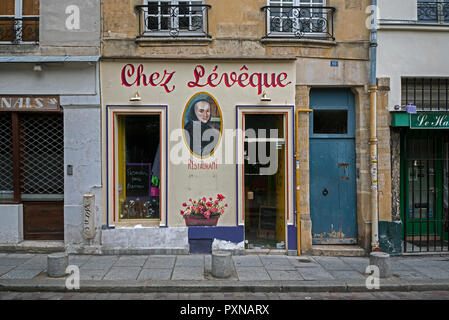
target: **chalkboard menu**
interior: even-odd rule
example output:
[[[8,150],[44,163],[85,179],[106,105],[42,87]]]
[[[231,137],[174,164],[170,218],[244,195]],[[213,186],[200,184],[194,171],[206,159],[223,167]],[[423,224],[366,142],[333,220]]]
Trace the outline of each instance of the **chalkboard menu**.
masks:
[[[126,193],[127,197],[146,197],[150,196],[151,167],[151,163],[143,163],[141,164],[131,163],[126,165]]]

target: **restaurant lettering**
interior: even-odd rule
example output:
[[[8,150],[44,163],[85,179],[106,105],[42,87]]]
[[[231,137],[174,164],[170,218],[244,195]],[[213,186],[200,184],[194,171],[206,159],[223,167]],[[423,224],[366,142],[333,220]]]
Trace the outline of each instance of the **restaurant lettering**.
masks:
[[[418,114],[411,114],[410,128],[442,128],[449,129],[449,115],[446,113],[420,113]]]
[[[208,87],[213,88],[223,86],[230,88],[236,86],[243,88],[250,87],[256,88],[259,95],[263,93],[263,88],[274,88],[278,87],[283,88],[293,83],[288,80],[288,76],[286,72],[276,73],[251,72],[245,64],[237,71],[229,72],[220,72],[218,66],[208,71],[203,65],[197,65],[193,70],[193,79],[185,84],[190,88],[201,88]],[[127,64],[122,68],[121,77],[123,86],[130,87],[134,86],[155,87],[163,87],[167,93],[173,92],[176,86],[172,84],[176,71],[169,71],[146,73],[144,71],[144,67],[141,63],[137,68],[132,64]]]

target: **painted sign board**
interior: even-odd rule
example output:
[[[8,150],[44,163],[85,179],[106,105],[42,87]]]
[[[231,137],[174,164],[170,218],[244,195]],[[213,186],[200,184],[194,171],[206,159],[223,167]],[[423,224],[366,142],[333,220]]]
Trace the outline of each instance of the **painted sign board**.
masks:
[[[428,112],[424,113],[410,114],[410,129],[449,129],[449,113],[443,112],[437,112],[433,113]]]
[[[30,112],[43,111],[47,112],[52,111],[60,111],[60,104],[58,96],[0,96],[0,111]]]

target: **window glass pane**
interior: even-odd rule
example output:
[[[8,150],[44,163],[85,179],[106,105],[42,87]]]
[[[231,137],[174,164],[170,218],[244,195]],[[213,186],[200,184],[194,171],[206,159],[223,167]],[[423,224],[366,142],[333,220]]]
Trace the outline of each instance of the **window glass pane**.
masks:
[[[160,203],[159,195],[160,181],[160,152],[159,148],[160,136],[160,120],[159,115],[147,115],[143,116],[128,115],[124,116],[119,116],[119,160],[119,183],[120,219],[155,219],[160,217],[160,213],[159,209]]]
[[[39,39],[39,18],[23,18],[22,27],[22,41],[38,41]]]
[[[202,30],[203,28],[203,21],[202,17],[194,16],[196,17],[192,17],[192,23],[191,30],[193,31]]]
[[[23,0],[23,15],[39,15],[39,0]]]
[[[14,41],[16,37],[16,33],[14,25],[14,18],[12,18],[0,17],[0,41]]]
[[[170,14],[170,8],[171,10],[170,3],[168,2],[160,2],[161,6],[160,11],[160,13],[164,15],[169,14]]]
[[[266,138],[284,138],[284,133],[282,129],[283,127],[283,123],[284,115],[280,114],[249,114],[245,116],[245,130],[254,130],[258,138],[260,138],[259,134],[259,130],[264,133]],[[270,137],[270,129],[274,129],[277,130],[277,136],[273,137]]]
[[[15,13],[15,0],[1,0],[0,3],[0,15],[14,15]]]
[[[167,17],[161,17],[160,19],[161,21],[160,30],[166,30],[170,29],[170,19]]]
[[[0,114],[0,200],[13,200],[13,170],[12,147],[12,125],[11,114]]]
[[[179,17],[179,29],[184,29],[188,30],[189,28],[189,17]]]
[[[148,17],[147,22],[147,28],[150,30],[158,30],[158,17]]]
[[[189,14],[189,3],[184,1],[185,2],[179,2],[179,14],[181,15],[185,15]]]
[[[158,13],[158,3],[156,2],[149,2],[148,5],[148,14],[155,15],[159,14]]]
[[[313,134],[347,134],[348,130],[348,117],[347,110],[313,110]]]

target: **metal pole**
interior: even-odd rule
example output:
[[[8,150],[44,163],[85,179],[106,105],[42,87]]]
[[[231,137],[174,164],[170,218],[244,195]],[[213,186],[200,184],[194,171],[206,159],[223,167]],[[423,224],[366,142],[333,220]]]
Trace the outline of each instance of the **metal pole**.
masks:
[[[372,226],[371,235],[371,241],[372,251],[379,251],[378,230],[378,177],[377,173],[378,167],[378,152],[377,148],[378,144],[377,133],[377,123],[376,119],[377,111],[377,79],[376,75],[377,69],[377,6],[377,0],[372,0],[372,15],[373,19],[371,28],[370,43],[370,85],[369,89],[370,95],[370,138],[369,142],[370,146],[370,162],[371,184],[371,222]]]
[[[301,239],[300,208],[300,163],[299,156],[300,158],[299,149],[299,141],[300,137],[299,132],[299,120],[300,110],[297,110],[295,120],[295,129],[296,133],[295,146],[295,161],[296,189],[296,215],[297,237],[297,255],[300,256],[301,254]]]

